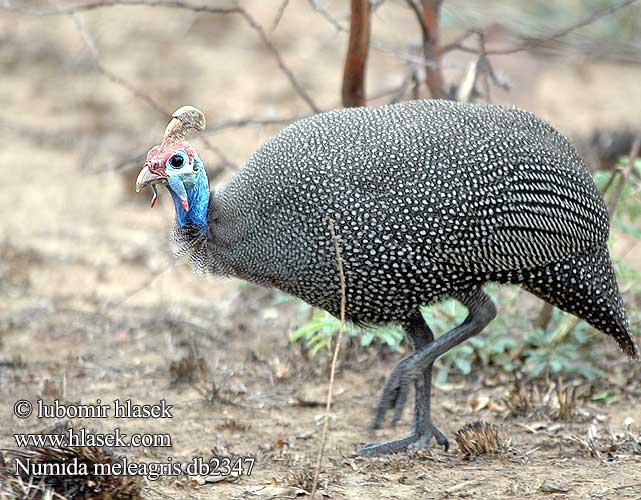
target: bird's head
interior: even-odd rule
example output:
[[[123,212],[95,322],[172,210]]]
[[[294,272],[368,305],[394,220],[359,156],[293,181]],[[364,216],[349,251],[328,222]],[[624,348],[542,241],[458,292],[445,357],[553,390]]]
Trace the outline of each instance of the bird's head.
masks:
[[[157,198],[156,186],[161,183],[168,189],[174,201],[176,213],[176,221],[180,226],[191,225],[207,228],[207,215],[209,200],[209,187],[204,165],[194,149],[185,139],[187,132],[191,129],[199,131],[205,128],[205,118],[203,113],[195,108],[188,106],[184,106],[175,112],[172,119],[166,129],[163,141],[160,145],[155,146],[148,152],[145,164],[138,176],[136,183],[136,192],[148,186],[153,190],[151,208],[155,205]]]

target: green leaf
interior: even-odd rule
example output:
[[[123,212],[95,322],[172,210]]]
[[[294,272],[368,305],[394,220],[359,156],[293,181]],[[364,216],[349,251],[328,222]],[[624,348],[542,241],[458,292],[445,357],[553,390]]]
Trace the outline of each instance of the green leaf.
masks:
[[[545,369],[546,369],[547,365],[545,362],[541,362],[534,365],[530,371],[531,375],[535,377],[537,377],[541,375]]]
[[[613,392],[611,390],[607,389],[608,390],[604,390],[596,392],[591,398],[591,400],[596,402],[603,401],[613,396]]]
[[[371,331],[366,331],[361,337],[360,344],[363,346],[368,346],[371,344],[375,337],[374,333]]]
[[[458,370],[464,375],[469,375],[471,372],[472,368],[470,363],[467,359],[463,358],[456,358],[454,362],[455,365]]]

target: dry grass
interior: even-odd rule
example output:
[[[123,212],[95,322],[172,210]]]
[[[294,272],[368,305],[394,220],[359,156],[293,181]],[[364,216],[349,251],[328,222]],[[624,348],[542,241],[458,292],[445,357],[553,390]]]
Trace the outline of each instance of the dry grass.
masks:
[[[476,422],[468,423],[456,433],[456,441],[462,453],[467,457],[492,454],[498,454],[507,449],[507,444],[495,425],[490,423],[477,420]]]
[[[556,386],[556,392],[555,392],[558,405],[558,410],[556,414],[557,419],[563,421],[570,421],[574,419],[576,415],[577,392],[578,386],[564,386],[562,380],[558,379]]]
[[[632,456],[641,457],[641,433],[636,434],[628,430],[618,433],[614,432],[610,427],[606,427],[604,432],[600,429],[596,422],[592,422],[588,428],[586,433],[582,435],[578,434],[572,434],[566,439],[578,447],[579,451],[585,453],[588,457],[595,458],[604,458],[610,462],[619,458],[629,458]]]
[[[139,477],[119,475],[98,475],[94,473],[93,464],[115,464],[121,459],[108,449],[91,447],[63,447],[61,448],[35,448],[7,451],[0,455],[0,497],[21,500],[52,500],[56,499],[77,500],[141,500],[141,481]],[[79,467],[87,466],[88,474],[56,474],[34,475],[40,471],[31,469],[28,475],[21,467],[16,469],[16,459],[25,464],[29,461],[33,466],[50,468],[52,472],[68,464],[77,463]]]
[[[310,493],[314,487],[314,480],[315,472],[313,468],[309,467],[304,467],[302,468],[290,470],[284,478],[283,482],[289,486],[302,489]]]
[[[209,368],[208,364],[204,358],[198,354],[197,349],[190,349],[189,353],[184,357],[177,361],[171,362],[169,369],[171,381],[171,385],[174,386],[185,383],[189,384],[201,381],[207,380],[208,376]]]
[[[242,433],[250,431],[252,427],[251,423],[247,422],[243,422],[236,419],[229,418],[224,421],[220,426],[220,430],[227,430],[231,432],[242,432]]]
[[[555,381],[549,381],[541,388],[535,383],[526,384],[516,380],[504,400],[505,405],[513,415],[522,416],[541,416],[555,420],[568,422],[577,419],[577,405],[581,391],[581,387],[574,385],[565,385],[560,378]]]

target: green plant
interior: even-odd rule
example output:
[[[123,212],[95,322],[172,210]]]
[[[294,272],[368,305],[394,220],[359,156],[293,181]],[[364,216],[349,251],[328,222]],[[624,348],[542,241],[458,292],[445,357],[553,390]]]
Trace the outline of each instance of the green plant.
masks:
[[[491,284],[485,288],[492,297],[502,293],[502,298],[495,301],[501,304],[501,313],[480,336],[475,337],[448,352],[435,363],[435,383],[444,384],[452,374],[470,375],[475,367],[496,366],[505,371],[518,372],[534,378],[547,374],[558,375],[580,376],[590,380],[604,375],[588,347],[597,337],[596,331],[586,323],[555,309],[547,329],[533,328],[530,322],[524,318],[515,303],[519,295],[518,291],[505,298],[500,286]],[[635,239],[641,240],[641,231],[636,224],[641,216],[641,158],[633,164],[633,170],[625,180],[612,220],[615,227]],[[339,320],[324,312],[319,311],[312,314],[310,319],[292,333],[291,338],[294,342],[304,340],[315,354],[321,348],[330,346],[333,335],[338,331],[340,324]],[[448,331],[464,321],[468,311],[456,300],[448,300],[422,310],[427,322],[436,333]],[[369,346],[376,341],[380,341],[394,349],[398,349],[403,337],[402,329],[395,326],[386,326],[362,330],[352,325],[347,325],[346,331],[347,335],[360,335],[360,345]],[[614,262],[623,292],[641,294],[641,272],[616,257]],[[594,177],[598,186],[602,189],[608,184],[612,186],[620,181],[620,173],[597,171]],[[641,311],[629,310],[631,323],[636,326],[641,322]],[[310,306],[302,304],[300,312],[309,316],[311,310]],[[622,169],[627,168],[628,158],[622,158],[620,164]],[[283,296],[278,302],[296,300]],[[519,340],[518,332],[522,332],[523,340]],[[616,231],[612,231],[612,239],[616,237]]]
[[[339,331],[340,325],[340,320],[326,312],[322,311],[314,311],[309,321],[304,324],[292,332],[289,339],[293,342],[304,340],[313,354],[319,350],[325,347],[331,347],[331,342],[334,335]],[[403,330],[399,327],[390,325],[374,328],[368,328],[364,330],[352,324],[348,323],[345,327],[345,334],[353,336],[360,336],[360,344],[365,347],[369,346],[376,340],[380,341],[394,350],[398,350],[403,337]]]
[[[523,353],[525,364],[524,371],[533,377],[538,377],[546,373],[557,375],[580,375],[590,380],[606,374],[597,367],[595,361],[584,347],[593,341],[596,336],[595,330],[586,323],[578,320],[555,309],[552,324],[557,327],[551,334],[540,328],[533,329],[526,338],[527,347]]]

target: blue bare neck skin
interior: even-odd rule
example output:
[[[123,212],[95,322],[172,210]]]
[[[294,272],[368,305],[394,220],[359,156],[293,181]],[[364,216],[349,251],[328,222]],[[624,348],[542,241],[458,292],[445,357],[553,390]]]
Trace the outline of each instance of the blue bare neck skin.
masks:
[[[171,195],[175,206],[176,222],[181,228],[187,225],[197,226],[202,234],[207,234],[208,230],[207,218],[210,195],[208,180],[204,168],[201,167],[198,173],[184,177],[184,188],[186,192],[189,206],[189,211],[185,210],[178,195],[170,188],[169,191]]]

